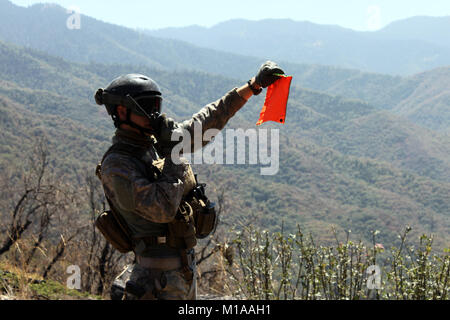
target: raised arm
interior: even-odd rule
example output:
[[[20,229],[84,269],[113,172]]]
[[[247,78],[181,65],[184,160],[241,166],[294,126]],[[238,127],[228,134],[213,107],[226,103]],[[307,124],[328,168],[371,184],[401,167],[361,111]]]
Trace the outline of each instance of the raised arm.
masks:
[[[170,118],[163,116],[161,122],[159,133],[157,137],[158,143],[161,151],[167,155],[174,146],[180,142],[180,140],[172,141],[172,137],[182,137],[182,139],[190,138],[191,151],[194,152],[200,147],[204,147],[209,141],[203,141],[202,137],[205,131],[212,129],[222,130],[230,119],[239,111],[252,96],[260,93],[262,89],[268,86],[274,82],[280,77],[276,74],[284,74],[283,70],[273,62],[267,61],[259,70],[256,76],[251,79],[248,83],[238,88],[234,88],[218,100],[207,105],[189,119],[179,123]],[[197,134],[201,134],[201,144],[194,144],[196,126],[200,129]],[[184,134],[189,132],[189,135]],[[185,146],[187,141],[184,141]]]

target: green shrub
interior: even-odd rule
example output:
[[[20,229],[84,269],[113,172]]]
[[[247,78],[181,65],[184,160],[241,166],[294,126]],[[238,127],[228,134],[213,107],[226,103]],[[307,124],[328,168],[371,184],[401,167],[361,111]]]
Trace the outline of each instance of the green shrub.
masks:
[[[377,230],[372,232],[373,243],[369,246],[359,242],[350,241],[350,230],[344,242],[340,242],[334,229],[336,246],[317,245],[312,237],[305,236],[299,226],[296,234],[270,233],[266,230],[260,231],[250,226],[236,232],[233,242],[236,250],[237,262],[227,270],[231,277],[232,286],[235,290],[234,295],[248,299],[303,299],[307,300],[318,299],[334,300],[347,299],[434,299],[448,299],[450,288],[450,250],[446,249],[443,254],[432,253],[432,238],[425,235],[421,237],[417,248],[406,245],[406,238],[411,229],[409,226],[400,237],[401,241],[400,248],[391,248],[389,256],[382,244],[376,243]],[[375,279],[372,269],[378,268],[381,278],[378,285],[370,281]]]

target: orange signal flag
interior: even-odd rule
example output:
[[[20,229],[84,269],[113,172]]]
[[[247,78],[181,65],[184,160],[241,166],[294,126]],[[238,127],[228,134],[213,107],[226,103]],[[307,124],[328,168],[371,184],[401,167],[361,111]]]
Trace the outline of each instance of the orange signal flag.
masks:
[[[260,125],[265,122],[269,121],[273,121],[281,123],[285,122],[286,111],[289,94],[290,87],[292,79],[292,76],[288,76],[282,75],[278,80],[268,87],[264,104],[260,114],[260,117],[256,125]]]

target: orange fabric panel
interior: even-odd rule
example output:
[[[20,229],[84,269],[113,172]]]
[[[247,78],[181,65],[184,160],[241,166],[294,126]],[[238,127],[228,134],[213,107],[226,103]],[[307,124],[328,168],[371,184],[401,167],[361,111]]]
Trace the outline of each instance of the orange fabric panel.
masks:
[[[283,76],[268,87],[266,95],[265,102],[260,114],[260,117],[256,125],[260,125],[265,122],[270,121],[274,121],[280,123],[285,123],[286,110],[292,78],[292,76]]]

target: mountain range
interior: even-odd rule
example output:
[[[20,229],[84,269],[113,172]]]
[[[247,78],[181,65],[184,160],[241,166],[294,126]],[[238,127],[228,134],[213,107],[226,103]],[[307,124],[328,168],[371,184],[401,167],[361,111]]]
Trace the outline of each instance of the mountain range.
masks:
[[[324,241],[331,241],[329,230],[333,224],[341,232],[351,229],[356,238],[370,240],[370,230],[381,229],[380,240],[387,244],[395,243],[397,233],[408,224],[412,225],[415,236],[425,232],[438,234],[437,244],[442,247],[450,242],[450,180],[449,91],[450,69],[442,67],[405,77],[366,72],[332,66],[298,64],[287,61],[282,65],[294,78],[285,125],[269,123],[262,127],[280,129],[280,170],[276,176],[260,176],[258,167],[250,165],[194,165],[195,169],[213,197],[225,190],[228,210],[223,222],[232,223],[254,222],[264,227],[277,229],[283,219],[291,232],[297,223]],[[178,120],[187,119],[202,106],[222,96],[227,90],[240,85],[255,73],[263,59],[206,49],[177,40],[160,39],[83,16],[80,30],[65,29],[66,11],[57,5],[37,5],[27,8],[18,7],[5,0],[0,0],[0,129],[1,147],[0,167],[3,173],[21,167],[37,137],[47,136],[52,159],[52,168],[71,181],[81,185],[85,173],[90,174],[108,145],[114,128],[105,111],[97,106],[93,99],[94,92],[120,74],[137,72],[150,75],[161,85],[164,97],[163,111]],[[254,128],[264,100],[262,95],[252,99],[228,124],[227,128]]]
[[[270,19],[258,21],[234,20],[223,22],[209,28],[196,26],[177,28],[168,28],[157,30],[145,30],[146,34],[157,37],[182,40],[202,47],[256,57],[264,57],[268,56],[280,61],[288,61],[300,64],[313,64],[332,65],[341,67],[358,69],[371,72],[407,75],[450,64],[450,17],[433,18],[429,17],[416,17],[392,23],[379,31],[371,32],[356,31],[332,25],[319,25],[312,22],[275,19]]]
[[[159,70],[188,70],[207,73],[245,81],[253,75],[258,65],[268,58],[275,59],[277,55],[266,50],[261,51],[266,56],[254,58],[242,55],[242,50],[237,49],[232,53],[203,48],[183,41],[157,38],[129,29],[102,22],[90,17],[81,16],[80,30],[67,29],[66,22],[69,16],[65,9],[57,5],[34,5],[27,8],[17,6],[6,0],[0,0],[0,40],[43,51],[70,61],[84,63],[122,64],[151,66]],[[437,71],[443,76],[432,84],[431,89],[418,98],[416,90],[420,86],[427,86],[427,78],[435,76],[429,74],[427,69],[423,75],[403,77],[361,71],[334,66],[299,64],[288,61],[277,61],[294,76],[294,84],[311,89],[351,98],[361,99],[379,108],[392,110],[396,114],[408,117],[413,122],[431,129],[447,133],[450,120],[449,111],[447,107],[450,89],[445,85],[448,68]],[[440,34],[442,39],[448,33],[444,27],[449,23],[447,18],[419,18],[391,24],[379,32],[392,34],[385,30],[392,30],[393,35],[407,34],[407,26],[412,26],[424,19],[427,32],[419,33],[417,39],[423,42],[424,34]],[[290,28],[275,27],[277,21],[269,20],[260,22],[238,21],[231,21],[206,30],[213,33],[216,29],[233,34],[241,24],[245,26],[261,23],[266,28],[283,32]],[[319,26],[309,23],[310,29],[321,28],[329,28],[353,35],[358,32],[333,26]],[[350,51],[361,52],[361,56],[373,62],[377,59],[363,53],[364,43],[357,42],[359,49]],[[394,45],[393,50],[406,54],[415,51],[409,48],[404,52]],[[292,21],[280,21],[299,27],[305,24]],[[437,36],[431,37],[435,43],[443,46],[445,40],[439,41]],[[441,86],[438,90],[442,94],[432,95],[435,86]],[[284,46],[276,47],[285,53],[290,51]],[[326,64],[333,64],[333,56],[326,59]],[[416,98],[422,99],[419,104],[414,104]],[[406,35],[402,41],[411,41]],[[432,32],[439,28],[445,32]],[[342,47],[347,51],[347,47],[341,42]],[[291,34],[303,34],[299,31]],[[208,44],[213,47],[213,40]],[[238,47],[245,48],[244,43]],[[321,32],[324,36],[329,33]],[[408,60],[403,56],[402,61]],[[181,31],[185,29],[173,29]],[[189,36],[183,39],[188,40]]]

